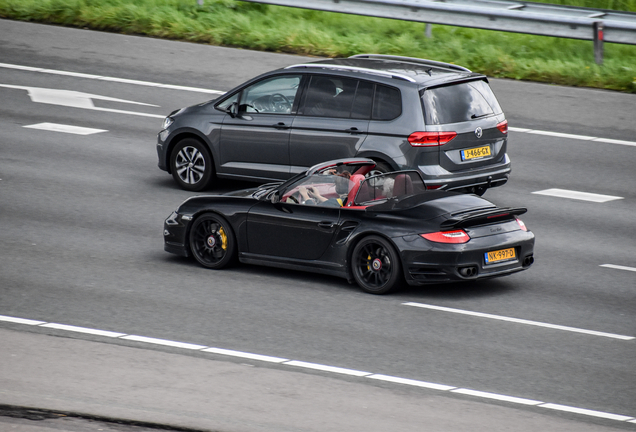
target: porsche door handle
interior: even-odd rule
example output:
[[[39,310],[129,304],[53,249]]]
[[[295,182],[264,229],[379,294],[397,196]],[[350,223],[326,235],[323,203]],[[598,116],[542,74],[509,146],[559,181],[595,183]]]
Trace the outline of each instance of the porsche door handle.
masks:
[[[324,221],[323,222],[319,222],[318,225],[321,228],[329,229],[334,227],[332,226],[336,225],[332,222]]]

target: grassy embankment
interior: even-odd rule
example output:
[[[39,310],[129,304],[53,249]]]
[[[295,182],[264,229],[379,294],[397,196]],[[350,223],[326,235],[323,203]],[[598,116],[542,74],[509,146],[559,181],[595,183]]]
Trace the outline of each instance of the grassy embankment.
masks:
[[[595,87],[636,93],[636,45],[605,44],[604,65],[597,65],[594,61],[592,42],[434,25],[431,38],[425,37],[425,24],[257,4],[231,0],[205,0],[201,7],[196,0],[0,0],[0,18],[38,22],[210,44],[287,53],[332,57],[364,53],[380,53],[427,58],[460,64],[491,76],[576,86]],[[569,0],[552,0],[552,3],[609,8],[636,11],[636,0],[613,1]]]

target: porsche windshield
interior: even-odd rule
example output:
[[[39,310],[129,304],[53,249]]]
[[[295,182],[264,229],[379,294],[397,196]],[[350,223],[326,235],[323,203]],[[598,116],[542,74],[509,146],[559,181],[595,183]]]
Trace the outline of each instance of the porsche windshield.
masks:
[[[401,172],[396,172],[370,177],[364,180],[359,189],[355,198],[355,205],[372,205],[381,203],[391,199],[396,199],[421,193],[426,192],[426,187],[419,174],[415,171],[405,171]]]

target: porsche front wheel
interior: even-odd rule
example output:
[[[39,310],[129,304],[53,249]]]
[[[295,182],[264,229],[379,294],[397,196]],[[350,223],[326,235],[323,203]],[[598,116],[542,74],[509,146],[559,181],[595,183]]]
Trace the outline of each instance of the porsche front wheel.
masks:
[[[363,291],[373,294],[385,294],[390,292],[397,288],[401,280],[401,267],[399,257],[395,249],[388,241],[381,237],[377,236],[370,236],[361,240],[354,248],[351,260],[351,268],[354,278]]]
[[[199,217],[195,220],[191,229],[189,238],[190,248],[193,256],[202,266],[213,269],[220,269],[226,267],[233,262],[236,254],[236,244],[233,231],[230,226],[225,220],[218,216],[207,214]]]

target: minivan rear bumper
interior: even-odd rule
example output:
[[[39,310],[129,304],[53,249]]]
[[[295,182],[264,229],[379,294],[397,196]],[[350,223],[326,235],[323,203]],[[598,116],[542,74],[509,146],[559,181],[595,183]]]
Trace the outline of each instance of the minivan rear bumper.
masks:
[[[463,171],[450,172],[439,166],[418,166],[426,185],[430,189],[452,190],[476,187],[493,187],[500,186],[506,183],[511,171],[511,161],[507,154],[506,154],[502,163],[485,167],[472,169]]]

